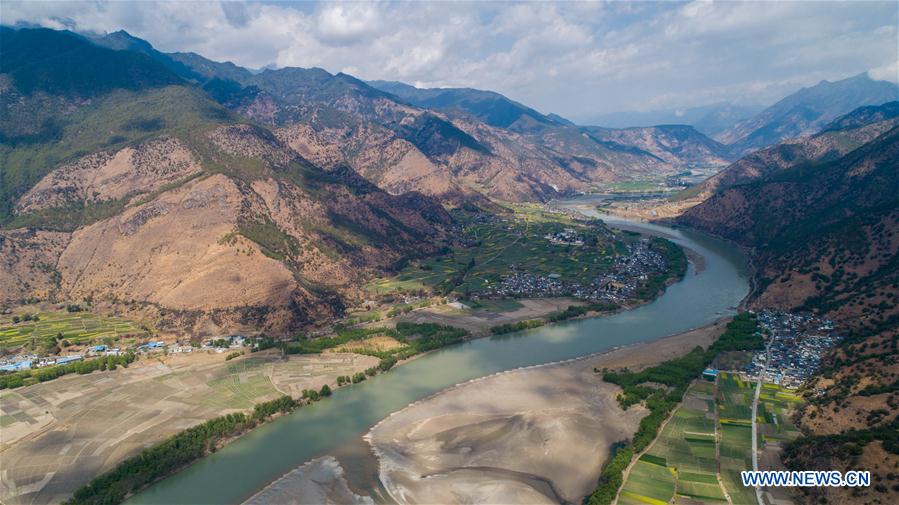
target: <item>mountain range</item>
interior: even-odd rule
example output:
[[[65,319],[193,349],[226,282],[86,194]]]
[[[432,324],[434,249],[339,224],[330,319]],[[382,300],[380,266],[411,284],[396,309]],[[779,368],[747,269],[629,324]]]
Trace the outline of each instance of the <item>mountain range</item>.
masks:
[[[742,120],[751,118],[764,108],[758,105],[739,105],[726,102],[720,102],[712,104],[694,107],[680,108],[672,108],[644,111],[625,111],[586,116],[579,119],[583,124],[601,125],[608,128],[623,128],[653,126],[661,124],[679,124],[690,125],[709,137],[714,137]]]
[[[3,301],[39,298],[110,300],[142,310],[153,310],[176,328],[250,324],[282,332],[340,312],[345,297],[362,297],[358,278],[388,269],[405,257],[435,253],[453,223],[441,204],[418,193],[388,194],[343,165],[325,171],[301,156],[271,130],[236,115],[144,53],[101,48],[75,34],[46,30],[3,30],[0,35],[3,51],[2,84],[4,93],[0,155],[4,169],[4,230],[0,231],[0,277]]]
[[[741,121],[725,131],[715,136],[716,140],[732,146],[740,153],[744,153],[771,145],[786,139],[808,135],[816,132],[835,118],[862,106],[871,105],[879,105],[886,102],[899,100],[899,86],[889,82],[872,80],[865,72],[852,77],[834,82],[822,81],[816,85],[802,89],[786,97],[752,117]]]
[[[423,89],[384,81],[368,82],[316,68],[247,69],[189,53],[164,53],[123,31],[101,36],[43,29],[4,29],[0,30],[3,54],[0,81],[4,97],[0,114],[0,160],[4,168],[0,190],[0,277],[5,301],[37,297],[102,298],[165,312],[175,326],[222,325],[237,321],[283,331],[341,311],[344,302],[365,296],[358,281],[387,271],[411,256],[433,253],[446,245],[456,226],[444,208],[460,205],[491,206],[490,200],[539,201],[593,189],[598,183],[672,174],[691,166],[725,165],[735,159],[734,147],[715,141],[686,124],[618,129],[577,125],[559,116],[544,114],[497,93],[471,89]],[[831,125],[831,131],[801,142],[829,143],[834,158],[866,140],[874,130],[860,114]],[[818,121],[854,101],[876,100],[870,93],[858,93],[836,105],[818,105]],[[827,94],[802,90],[805,102]],[[870,110],[871,118],[893,113]]]

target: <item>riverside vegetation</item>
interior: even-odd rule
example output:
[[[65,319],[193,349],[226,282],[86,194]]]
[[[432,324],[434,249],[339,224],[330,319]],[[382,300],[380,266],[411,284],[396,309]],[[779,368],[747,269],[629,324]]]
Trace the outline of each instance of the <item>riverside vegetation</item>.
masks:
[[[569,306],[565,310],[554,312],[543,318],[521,321],[514,323],[508,323],[491,327],[490,332],[494,335],[500,335],[538,327],[551,323],[559,322],[585,315],[591,312],[602,313],[612,312],[620,308],[617,304],[606,302],[600,302],[582,306]]]
[[[613,456],[604,466],[600,475],[597,487],[587,500],[588,505],[608,505],[614,500],[623,482],[623,473],[635,455],[645,449],[657,435],[662,424],[674,408],[682,399],[689,385],[719,352],[752,350],[761,348],[764,343],[759,333],[755,317],[748,313],[740,313],[728,324],[724,333],[706,351],[698,346],[685,356],[636,372],[625,369],[620,371],[594,370],[603,374],[603,380],[621,386],[623,390],[617,398],[623,409],[642,402],[651,413],[642,419],[632,440],[617,447]],[[649,383],[666,385],[670,390],[650,386]]]

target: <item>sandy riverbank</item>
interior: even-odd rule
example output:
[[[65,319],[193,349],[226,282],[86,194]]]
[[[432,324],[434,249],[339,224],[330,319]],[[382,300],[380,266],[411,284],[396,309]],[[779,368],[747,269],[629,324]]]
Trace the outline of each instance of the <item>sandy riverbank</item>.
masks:
[[[335,458],[328,456],[310,461],[286,474],[246,501],[243,505],[258,505],[277,504],[281,505],[322,504],[372,505],[374,501],[370,498],[357,495],[351,491],[344,476],[343,469]]]
[[[615,400],[618,387],[602,382],[593,369],[605,367],[643,367],[684,354],[696,345],[708,345],[723,330],[725,322],[721,321],[709,326],[656,341],[622,348],[603,354],[565,362],[511,371],[475,380],[444,391],[395,413],[374,427],[367,437],[380,461],[380,479],[394,500],[400,503],[539,503],[578,502],[592,490],[613,443],[631,437],[646,410],[638,407],[622,411]]]

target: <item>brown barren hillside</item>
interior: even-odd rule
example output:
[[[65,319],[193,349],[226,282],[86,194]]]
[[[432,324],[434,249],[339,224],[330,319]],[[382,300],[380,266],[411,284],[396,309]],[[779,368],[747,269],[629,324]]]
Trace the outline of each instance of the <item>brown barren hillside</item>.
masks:
[[[141,54],[99,48],[71,33],[44,30],[4,30],[4,84],[11,99],[0,106],[0,161],[4,165],[0,242],[1,303],[29,300],[77,301],[87,299],[164,315],[162,328],[181,329],[249,325],[281,333],[340,314],[346,301],[361,298],[361,279],[388,271],[403,258],[436,252],[453,223],[443,207],[417,192],[391,196],[340,162],[323,169],[301,156],[272,131],[241,119]],[[94,62],[77,73],[57,71],[63,61],[86,58]],[[63,113],[52,118],[32,113],[48,103],[62,104]],[[114,85],[100,89],[93,85],[101,76]],[[34,73],[43,76],[41,81],[29,81]],[[119,76],[118,67],[132,70]]]
[[[848,336],[826,360],[824,368],[808,390],[809,403],[799,418],[804,429],[818,437],[802,438],[787,450],[789,466],[801,469],[858,468],[860,457],[869,460],[869,454],[884,453],[875,470],[880,479],[899,466],[899,447],[889,434],[895,434],[899,403],[899,393],[896,386],[899,375],[899,256],[899,126],[843,156],[828,162],[808,163],[759,178],[756,182],[725,188],[683,214],[677,221],[729,238],[751,249],[756,268],[756,288],[751,302],[753,306],[813,311],[831,317]],[[897,490],[886,486],[856,491],[832,488],[800,494],[803,502],[814,503],[823,500],[848,503],[860,498],[896,497]]]
[[[31,268],[38,252],[5,262],[3,272],[11,278],[33,277],[13,284],[19,289],[3,293],[8,300],[50,293],[59,299],[108,298],[146,302],[170,309],[192,311],[254,307],[293,307],[300,321],[315,312],[324,315],[340,309],[336,295],[358,296],[357,275],[386,269],[406,254],[425,254],[441,236],[440,226],[451,224],[449,217],[439,206],[415,195],[392,196],[384,193],[350,171],[321,172],[264,130],[248,125],[229,125],[212,129],[206,136],[206,154],[211,160],[252,163],[254,174],[216,172],[199,172],[198,156],[182,146],[177,152],[184,160],[181,171],[160,170],[148,173],[139,163],[126,162],[138,152],[161,156],[157,147],[174,143],[171,139],[155,140],[116,152],[97,153],[52,171],[16,203],[20,215],[56,209],[55,205],[77,199],[85,206],[127,195],[120,212],[65,233],[45,231],[24,232],[16,230],[2,232],[4,247],[13,250],[41,250],[43,271]]]

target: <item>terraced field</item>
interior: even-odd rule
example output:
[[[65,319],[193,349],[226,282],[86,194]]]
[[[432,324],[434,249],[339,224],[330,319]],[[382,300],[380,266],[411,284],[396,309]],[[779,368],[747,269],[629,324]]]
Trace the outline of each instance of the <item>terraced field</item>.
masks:
[[[113,344],[123,338],[139,338],[147,333],[137,322],[117,317],[107,317],[85,312],[70,313],[66,312],[37,313],[38,321],[21,321],[15,324],[9,315],[0,317],[0,348],[14,348],[26,345],[33,346],[52,346],[59,336],[75,345],[95,343]]]

